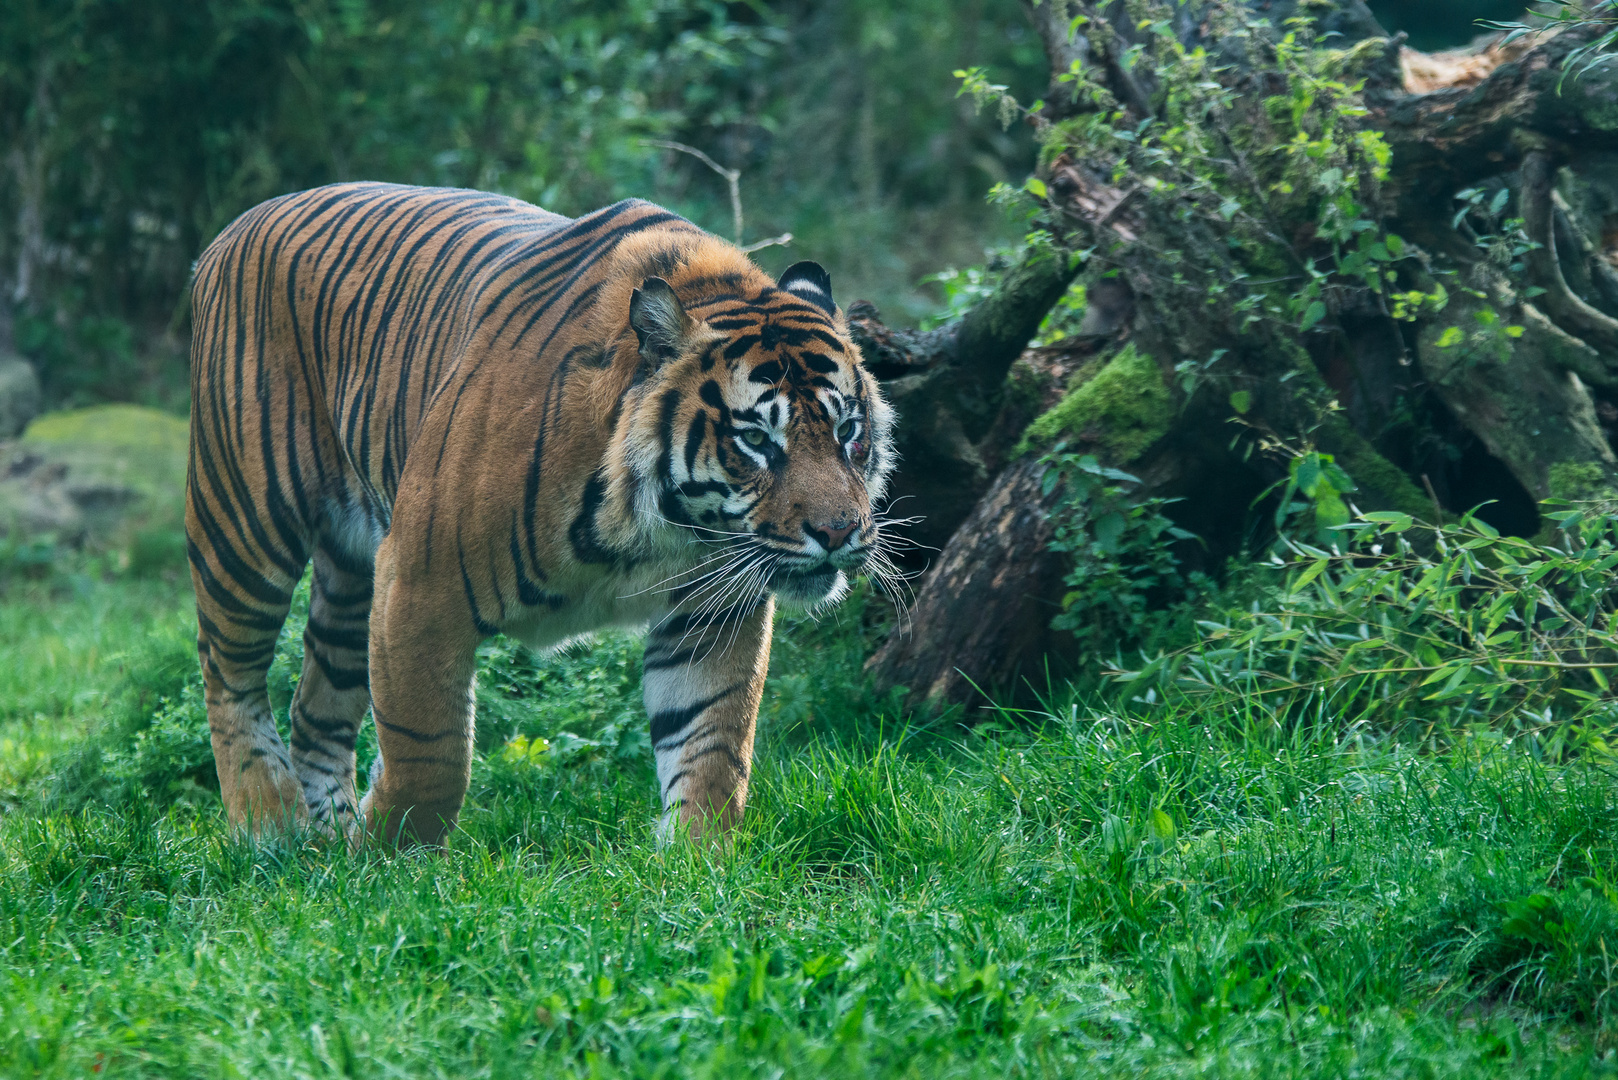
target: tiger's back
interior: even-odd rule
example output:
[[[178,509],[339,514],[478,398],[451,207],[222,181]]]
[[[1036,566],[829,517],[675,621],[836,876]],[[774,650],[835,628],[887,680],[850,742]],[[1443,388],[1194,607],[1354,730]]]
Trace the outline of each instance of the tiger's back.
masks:
[[[265,203],[238,219],[199,260],[194,287],[193,400],[188,525],[210,725],[226,805],[235,821],[307,815],[329,828],[355,830],[354,742],[368,703],[377,725],[383,765],[363,806],[380,832],[437,838],[459,810],[470,762],[470,679],[476,642],[500,630],[542,644],[610,622],[658,620],[648,641],[647,699],[656,735],[662,713],[712,731],[658,755],[671,810],[698,799],[709,808],[686,818],[739,813],[768,638],[770,579],[708,581],[690,541],[716,538],[763,505],[825,503],[838,524],[869,519],[869,481],[884,476],[892,455],[871,462],[871,441],[845,440],[865,464],[838,483],[742,461],[742,444],[725,433],[776,362],[783,402],[798,371],[763,339],[806,341],[846,362],[811,393],[843,401],[875,432],[886,416],[820,280],[774,283],[739,252],[656,205],[630,200],[573,221],[499,195],[360,183],[317,189]],[[292,709],[290,746],[278,738],[263,682],[295,586],[310,559],[315,563],[303,674]],[[705,647],[677,678],[658,676],[659,627]],[[774,525],[758,521],[748,542],[767,546]],[[794,446],[826,450],[804,426]],[[707,765],[681,765],[700,750]]]

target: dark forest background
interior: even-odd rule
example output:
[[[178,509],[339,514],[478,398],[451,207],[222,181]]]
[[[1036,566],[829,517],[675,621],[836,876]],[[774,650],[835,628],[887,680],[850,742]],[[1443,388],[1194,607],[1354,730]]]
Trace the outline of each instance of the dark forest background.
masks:
[[[264,198],[332,181],[365,179],[498,190],[573,216],[630,195],[655,200],[728,237],[732,224],[725,181],[690,156],[646,145],[646,140],[681,141],[740,171],[748,242],[790,231],[797,240],[757,256],[770,269],[810,256],[832,267],[842,296],[868,296],[896,317],[912,321],[938,305],[919,279],[947,265],[982,263],[985,248],[1018,235],[983,198],[995,182],[1020,182],[1034,164],[1035,144],[1022,124],[1006,129],[956,96],[955,69],[987,63],[1028,96],[1046,76],[1039,41],[1012,0],[901,0],[889,3],[748,3],[402,0],[80,0],[20,0],[0,6],[0,272],[15,348],[38,365],[52,404],[131,399],[183,408],[186,279],[192,259],[229,220]]]
[[[909,0],[761,3],[378,0],[15,0],[0,7],[0,341],[35,363],[52,406],[127,399],[184,410],[188,266],[213,235],[241,211],[268,197],[328,182],[357,178],[495,189],[573,215],[630,195],[656,200],[727,236],[731,217],[725,182],[693,157],[646,145],[646,140],[681,141],[740,171],[748,242],[790,231],[796,240],[756,256],[770,270],[809,256],[831,267],[841,298],[871,298],[895,324],[910,324],[941,308],[950,289],[923,280],[946,268],[979,265],[1023,231],[984,199],[996,183],[1020,184],[1036,163],[1031,131],[957,97],[956,69],[983,66],[1022,101],[1036,97],[1048,75],[1040,42],[1015,0]],[[1476,30],[1470,19],[1515,15],[1512,0],[1384,1],[1371,5],[1386,25],[1427,49],[1462,43]]]

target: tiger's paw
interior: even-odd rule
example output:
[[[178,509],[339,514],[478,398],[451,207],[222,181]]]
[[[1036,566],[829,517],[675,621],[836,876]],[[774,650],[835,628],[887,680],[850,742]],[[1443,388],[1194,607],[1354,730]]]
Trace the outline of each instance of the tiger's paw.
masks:
[[[725,805],[715,812],[706,812],[689,803],[675,802],[663,812],[654,828],[654,842],[657,850],[665,850],[678,843],[687,842],[710,847],[726,845],[741,817],[740,811]]]

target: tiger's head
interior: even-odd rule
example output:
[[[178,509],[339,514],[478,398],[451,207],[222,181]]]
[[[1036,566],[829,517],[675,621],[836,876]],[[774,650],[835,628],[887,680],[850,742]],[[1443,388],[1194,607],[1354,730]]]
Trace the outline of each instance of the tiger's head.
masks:
[[[860,569],[879,549],[881,537],[873,506],[879,504],[896,460],[891,438],[893,415],[849,336],[846,322],[834,303],[827,271],[811,261],[794,264],[774,284],[749,265],[749,273],[702,274],[700,260],[690,260],[670,277],[647,276],[631,294],[628,321],[637,341],[641,367],[635,378],[644,385],[627,447],[629,463],[637,475],[641,518],[654,515],[694,540],[709,541],[707,574],[734,578],[737,591],[773,592],[784,600],[807,606],[834,600],[847,588],[847,573]]]

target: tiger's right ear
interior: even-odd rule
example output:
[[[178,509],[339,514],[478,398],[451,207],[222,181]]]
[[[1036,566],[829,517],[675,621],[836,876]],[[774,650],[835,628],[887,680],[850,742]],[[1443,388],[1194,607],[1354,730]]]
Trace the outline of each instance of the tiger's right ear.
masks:
[[[697,323],[687,314],[667,280],[654,276],[646,279],[640,288],[633,291],[630,302],[629,322],[637,337],[641,355],[654,369],[683,353]]]

